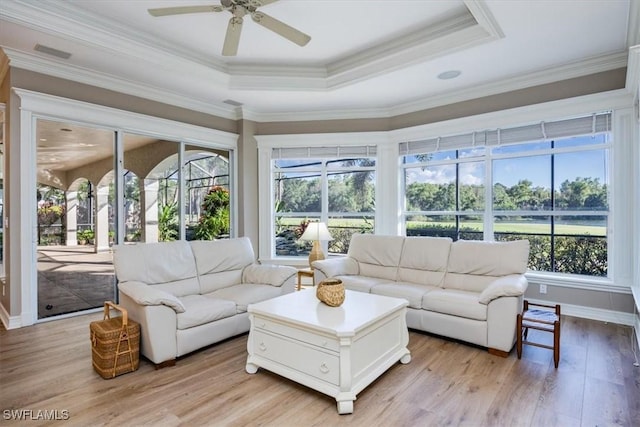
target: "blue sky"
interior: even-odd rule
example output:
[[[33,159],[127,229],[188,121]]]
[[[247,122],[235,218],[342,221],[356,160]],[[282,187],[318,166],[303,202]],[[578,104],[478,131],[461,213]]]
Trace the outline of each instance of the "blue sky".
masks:
[[[493,160],[493,182],[502,184],[508,187],[515,185],[521,180],[526,179],[532,182],[534,187],[551,188],[551,154]],[[602,183],[608,183],[608,158],[606,148],[585,151],[554,154],[556,188],[565,180],[573,181],[577,178],[596,178]],[[453,182],[455,178],[455,167],[451,165],[435,165],[422,170],[420,167],[407,169],[407,176],[408,182],[422,182],[440,184]],[[481,185],[484,181],[484,159],[477,162],[461,163],[459,174],[461,183],[465,185]],[[535,143],[513,145],[493,148],[493,154],[520,154],[525,155],[536,150],[548,150],[551,146],[551,141],[542,141]],[[591,146],[600,145],[606,142],[607,135],[601,135],[567,138],[555,141],[555,147],[560,149],[581,146]],[[455,158],[455,151],[439,152],[433,155],[433,160],[443,160]],[[484,154],[484,149],[461,150],[460,155],[468,158]],[[418,160],[412,157],[409,161]]]
[[[522,179],[527,179],[533,182],[534,187],[539,186],[549,188],[551,184],[550,161],[550,155],[498,160],[494,161],[494,182],[501,183],[509,188]],[[607,182],[608,162],[604,150],[589,151],[555,154],[555,178],[556,186],[566,180],[572,181],[579,177],[584,178],[598,178],[601,184]]]

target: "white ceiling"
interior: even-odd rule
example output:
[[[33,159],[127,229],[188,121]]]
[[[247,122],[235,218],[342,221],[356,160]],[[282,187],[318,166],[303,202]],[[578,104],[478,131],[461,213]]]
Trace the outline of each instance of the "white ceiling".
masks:
[[[230,118],[244,117],[263,121],[358,117],[386,117],[458,101],[626,66],[628,46],[640,43],[639,17],[640,0],[484,0],[281,0],[258,9],[310,35],[312,40],[302,48],[245,18],[237,57],[222,57],[221,49],[230,15],[227,11],[152,18],[146,9],[182,5],[219,5],[219,0],[193,0],[171,1],[143,0],[24,1],[6,0],[0,1],[0,44],[11,60],[12,65]],[[70,53],[71,57],[65,60],[34,51],[36,43]],[[452,80],[437,79],[438,73],[458,69],[462,75]],[[240,109],[223,101],[232,100],[243,104]]]

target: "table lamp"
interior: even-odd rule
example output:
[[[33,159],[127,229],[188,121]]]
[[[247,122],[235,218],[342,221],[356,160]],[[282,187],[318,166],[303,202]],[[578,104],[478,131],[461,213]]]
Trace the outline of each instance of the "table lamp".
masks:
[[[325,258],[324,254],[320,245],[320,241],[329,241],[333,239],[326,226],[323,222],[310,222],[307,226],[304,232],[300,238],[300,240],[307,241],[313,241],[313,246],[309,256],[309,266],[311,267],[312,261],[321,260]]]

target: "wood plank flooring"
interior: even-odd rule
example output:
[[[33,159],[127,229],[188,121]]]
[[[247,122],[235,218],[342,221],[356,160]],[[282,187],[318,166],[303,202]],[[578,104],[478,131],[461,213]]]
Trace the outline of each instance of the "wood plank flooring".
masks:
[[[410,331],[411,362],[407,365],[397,364],[357,396],[352,415],[338,415],[334,399],[261,369],[254,376],[244,372],[247,334],[242,335],[193,353],[178,360],[176,366],[156,371],[150,362],[142,358],[139,371],[103,381],[92,369],[89,330],[90,321],[101,319],[98,313],[7,331],[0,328],[0,425],[135,426],[394,426],[640,426],[640,368],[634,367],[632,328],[625,326],[563,316],[560,366],[554,370],[551,351],[530,346],[524,346],[522,359],[518,361],[514,349],[508,358],[493,356],[483,349],[415,331]],[[46,418],[42,410],[66,420],[32,422],[33,418]],[[551,335],[531,330],[530,338],[551,341]]]

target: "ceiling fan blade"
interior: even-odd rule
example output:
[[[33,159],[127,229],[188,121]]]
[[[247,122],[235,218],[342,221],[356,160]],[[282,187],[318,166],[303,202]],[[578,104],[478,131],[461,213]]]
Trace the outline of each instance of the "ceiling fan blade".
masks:
[[[279,0],[250,0],[250,5],[255,7],[256,8],[264,6],[275,2]]]
[[[218,5],[211,5],[207,6],[186,6],[174,7],[160,8],[148,9],[148,13],[153,16],[156,17],[174,15],[195,13],[218,12],[225,10],[224,6]]]
[[[253,20],[257,23],[289,40],[301,46],[305,46],[310,41],[311,37],[308,35],[274,18],[261,12],[255,12],[251,14]]]
[[[230,20],[228,25],[223,47],[222,54],[224,56],[234,56],[237,54],[243,22],[243,18],[239,17],[233,16]]]

